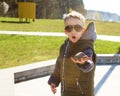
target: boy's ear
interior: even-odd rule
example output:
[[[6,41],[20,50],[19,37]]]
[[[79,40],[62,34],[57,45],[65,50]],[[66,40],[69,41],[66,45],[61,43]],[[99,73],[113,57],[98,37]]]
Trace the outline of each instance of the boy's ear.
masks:
[[[82,29],[83,32],[86,32],[86,28],[84,26]]]
[[[65,35],[67,32],[65,29],[64,31]]]

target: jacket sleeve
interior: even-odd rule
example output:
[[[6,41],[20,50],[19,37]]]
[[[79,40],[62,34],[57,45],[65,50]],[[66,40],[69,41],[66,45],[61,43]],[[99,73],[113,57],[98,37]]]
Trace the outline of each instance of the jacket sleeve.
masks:
[[[60,58],[58,56],[55,66],[55,68],[48,81],[49,86],[52,82],[53,83],[56,85],[56,88],[59,84],[61,80],[60,79]]]
[[[89,60],[84,63],[86,64],[81,64],[77,63],[77,64],[81,71],[86,72],[86,73],[91,71],[94,67],[94,64],[92,60]],[[93,58],[93,53],[92,49],[88,48],[90,49],[85,50],[84,53],[86,55],[89,57]]]

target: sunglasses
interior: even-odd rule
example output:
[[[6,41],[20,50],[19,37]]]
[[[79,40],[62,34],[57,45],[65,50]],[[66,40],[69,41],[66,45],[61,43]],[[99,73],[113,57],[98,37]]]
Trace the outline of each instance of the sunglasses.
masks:
[[[73,27],[75,31],[78,32],[82,31],[83,27],[80,25],[67,25],[65,28],[66,33],[67,32],[71,32],[73,29]]]

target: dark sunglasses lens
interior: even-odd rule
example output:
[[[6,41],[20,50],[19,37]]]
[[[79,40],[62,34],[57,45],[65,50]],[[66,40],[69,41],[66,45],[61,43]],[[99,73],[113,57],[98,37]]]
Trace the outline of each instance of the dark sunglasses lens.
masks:
[[[71,25],[67,26],[66,25],[65,29],[67,32],[71,32],[73,28],[73,26],[69,26]]]
[[[81,25],[74,25],[74,29],[78,32],[80,32],[82,29]]]

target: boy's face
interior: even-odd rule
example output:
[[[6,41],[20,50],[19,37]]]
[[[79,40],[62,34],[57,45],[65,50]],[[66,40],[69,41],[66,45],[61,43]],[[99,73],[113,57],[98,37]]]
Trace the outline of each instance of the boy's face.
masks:
[[[73,42],[74,43],[75,43],[80,39],[84,32],[82,29],[80,20],[79,19],[70,17],[71,18],[66,19],[65,24],[65,34],[68,36],[69,40]],[[73,29],[73,27],[74,27],[74,28]]]

